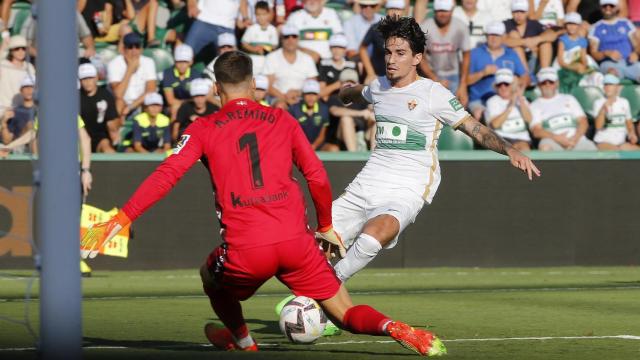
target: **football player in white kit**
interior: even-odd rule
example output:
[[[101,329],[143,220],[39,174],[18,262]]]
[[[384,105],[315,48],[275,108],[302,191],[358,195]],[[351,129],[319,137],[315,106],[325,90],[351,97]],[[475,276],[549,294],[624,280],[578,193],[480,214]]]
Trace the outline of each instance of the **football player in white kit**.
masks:
[[[486,148],[508,156],[512,165],[525,172],[530,180],[541,173],[528,157],[524,155],[490,129],[476,121],[463,107],[455,96],[442,85],[431,80],[418,76],[416,68],[421,61],[425,50],[426,36],[412,17],[386,17],[379,23],[379,30],[385,40],[386,76],[379,77],[368,86],[358,85],[341,89],[340,98],[346,104],[360,102],[373,104],[377,124],[376,147],[367,163],[341,196],[333,202],[333,229],[320,229],[318,234],[334,252],[339,252],[341,258],[334,267],[340,280],[345,281],[368,264],[382,249],[394,247],[399,235],[409,224],[413,222],[425,203],[431,203],[441,180],[437,148],[437,141],[443,126],[449,126],[462,131]]]

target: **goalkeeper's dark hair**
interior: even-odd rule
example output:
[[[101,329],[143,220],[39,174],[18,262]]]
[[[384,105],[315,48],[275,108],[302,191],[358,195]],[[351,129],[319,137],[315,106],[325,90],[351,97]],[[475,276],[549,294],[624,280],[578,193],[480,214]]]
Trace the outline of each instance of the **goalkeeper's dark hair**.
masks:
[[[214,65],[214,70],[216,81],[222,84],[235,85],[253,79],[253,67],[251,58],[245,53],[238,51],[229,51],[219,56]]]
[[[427,41],[427,37],[413,17],[385,16],[378,24],[378,30],[386,42],[389,38],[396,37],[406,40],[409,44],[414,55],[418,53],[424,53]]]

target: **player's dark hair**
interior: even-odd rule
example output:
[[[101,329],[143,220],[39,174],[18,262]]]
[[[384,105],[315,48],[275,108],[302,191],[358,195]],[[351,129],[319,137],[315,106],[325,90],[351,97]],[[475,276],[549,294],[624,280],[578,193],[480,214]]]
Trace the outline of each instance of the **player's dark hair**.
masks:
[[[214,65],[214,71],[217,82],[224,84],[238,84],[253,78],[253,67],[251,58],[245,53],[238,51],[229,51],[219,56]]]
[[[427,37],[413,17],[385,16],[378,24],[378,30],[386,42],[389,38],[396,37],[406,40],[409,44],[413,54],[424,53],[427,40]]]
[[[255,8],[254,11],[260,9],[267,11],[270,11],[270,7],[268,2],[266,1],[261,1],[263,0],[259,1],[255,4]]]

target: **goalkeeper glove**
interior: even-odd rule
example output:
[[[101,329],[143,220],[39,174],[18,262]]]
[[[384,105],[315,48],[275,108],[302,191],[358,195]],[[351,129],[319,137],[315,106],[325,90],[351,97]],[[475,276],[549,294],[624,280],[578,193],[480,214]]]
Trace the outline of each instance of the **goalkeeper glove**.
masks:
[[[94,224],[89,228],[82,238],[80,246],[81,254],[81,259],[91,258],[95,258],[104,245],[112,238],[123,228],[131,223],[131,221],[121,209],[116,215],[106,222]]]
[[[339,234],[333,229],[332,225],[323,228],[319,228],[316,233],[316,237],[322,241],[325,246],[326,244],[330,253],[333,248],[337,248],[339,257],[343,259],[346,255],[346,249],[342,240]]]

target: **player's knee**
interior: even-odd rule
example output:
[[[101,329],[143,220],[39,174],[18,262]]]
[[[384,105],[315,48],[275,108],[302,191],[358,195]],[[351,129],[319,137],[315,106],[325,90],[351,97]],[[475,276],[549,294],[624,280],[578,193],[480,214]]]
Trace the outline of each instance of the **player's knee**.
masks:
[[[373,236],[365,233],[361,233],[354,245],[357,251],[365,255],[373,257],[377,255],[378,252],[382,249],[382,245],[380,241]]]
[[[215,283],[213,275],[212,276],[211,271],[209,268],[206,263],[201,266],[200,271],[200,275],[203,286],[203,287],[213,289],[215,288]]]

